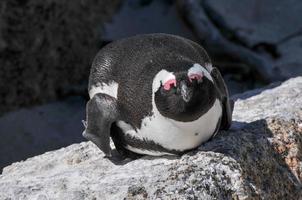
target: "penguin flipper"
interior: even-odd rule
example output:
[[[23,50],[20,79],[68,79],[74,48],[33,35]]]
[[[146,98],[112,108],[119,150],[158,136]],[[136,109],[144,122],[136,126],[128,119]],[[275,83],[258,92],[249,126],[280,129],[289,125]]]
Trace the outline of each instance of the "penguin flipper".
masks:
[[[83,137],[97,145],[99,149],[105,153],[106,157],[111,157],[110,136],[110,129],[113,122],[117,120],[118,116],[117,101],[115,98],[103,93],[98,93],[93,96],[93,98],[88,101],[86,107],[86,115],[85,130],[83,133]]]
[[[213,67],[210,73],[214,80],[214,83],[217,88],[219,92],[219,95],[221,99],[223,108],[223,112],[221,122],[220,129],[225,130],[229,129],[230,125],[231,127],[232,119],[232,115],[234,103],[233,100],[230,100],[228,90],[222,77],[218,69],[214,67]]]

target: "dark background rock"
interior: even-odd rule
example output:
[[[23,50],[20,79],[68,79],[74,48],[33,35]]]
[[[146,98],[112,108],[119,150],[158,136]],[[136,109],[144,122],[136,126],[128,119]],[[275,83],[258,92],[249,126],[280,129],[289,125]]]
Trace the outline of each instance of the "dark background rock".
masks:
[[[196,35],[206,48],[210,49],[212,53],[223,69],[227,72],[233,69],[245,70],[246,67],[253,71],[255,81],[257,77],[266,82],[288,79],[302,74],[302,61],[301,56],[302,46],[299,38],[302,33],[302,3],[296,0],[284,1],[272,1],[250,0],[239,1],[232,0],[227,2],[220,0],[187,0],[179,0],[179,8],[182,13],[184,18],[191,26]]]
[[[302,11],[302,3],[296,0],[282,1],[274,1],[248,0],[237,2],[239,1],[231,0],[226,4],[219,0],[210,1],[205,0],[204,5],[208,14],[213,21],[222,31],[227,32],[229,36],[228,38],[254,51],[273,62],[270,76],[275,76],[271,78],[282,80],[302,74],[302,60],[301,56],[302,48],[301,42],[302,30],[302,19],[301,15]]]
[[[0,115],[7,111],[57,100],[74,95],[80,95],[87,98],[86,88],[90,65],[95,54],[103,45],[110,41],[141,33],[162,32],[180,35],[199,42],[208,50],[216,66],[221,69],[232,94],[259,87],[274,81],[279,81],[302,74],[301,41],[300,37],[302,30],[301,19],[302,3],[294,0],[280,2],[255,0],[238,2],[234,0],[227,2],[217,0],[213,1],[201,0],[176,1],[166,0],[128,0],[121,2],[117,0],[66,1],[51,0],[43,1],[29,0],[25,1],[9,0],[3,0],[0,4],[0,66]]]
[[[197,41],[197,39],[192,32],[190,28],[183,21],[177,10],[177,6],[174,1],[168,0],[124,0],[120,8],[113,17],[110,22],[105,22],[104,29],[103,38],[108,41],[111,41],[131,36],[138,34],[142,34],[160,32],[173,34],[182,36],[188,38],[192,40]]]
[[[214,62],[222,71],[232,94],[259,87],[274,81],[279,81],[302,74],[302,47],[301,42],[302,24],[301,19],[302,3],[294,0],[281,2],[255,0],[238,2],[234,0],[226,2],[219,0],[210,1],[204,0],[173,1],[167,0],[128,0],[121,2],[117,0],[66,1],[51,0],[43,1],[29,0],[25,1],[9,0],[3,0],[0,4],[0,66],[0,115],[7,111],[27,106],[49,102],[73,95],[80,95],[87,97],[86,88],[90,65],[95,54],[106,42],[141,33],[162,32],[180,35],[199,42],[208,50]]]
[[[235,0],[231,0],[226,3],[222,0],[203,0],[205,8],[209,16],[213,21],[222,31],[229,32],[229,37],[236,37],[240,43],[250,48],[254,48],[258,45],[265,44],[270,45],[274,45],[292,37],[302,34],[302,18],[300,17],[302,12],[302,6],[301,2],[296,0],[280,1],[266,0],[268,1],[254,0],[243,0],[239,2]]]
[[[87,1],[77,0],[70,1],[66,0],[47,0],[43,1],[35,0],[26,0],[22,1],[14,0],[1,0],[0,5],[0,64],[1,68],[0,73],[0,115],[9,110],[15,109],[20,107],[43,103],[59,99],[70,95],[85,94],[87,86],[87,81],[92,60],[102,43],[101,36],[103,23],[109,20],[119,4],[119,0],[91,0]]]

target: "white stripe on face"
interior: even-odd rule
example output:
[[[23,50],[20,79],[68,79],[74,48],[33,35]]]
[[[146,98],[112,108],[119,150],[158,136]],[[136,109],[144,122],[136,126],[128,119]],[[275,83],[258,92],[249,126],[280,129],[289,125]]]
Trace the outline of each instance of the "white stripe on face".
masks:
[[[210,71],[208,72],[211,72],[213,68],[212,63],[205,63],[205,67]]]
[[[176,79],[175,75],[171,72],[167,72],[169,71],[162,69],[164,70],[159,71],[156,75],[153,80],[152,89],[153,94],[160,88],[161,84],[163,84],[169,80],[174,79]]]
[[[210,74],[204,67],[197,63],[195,63],[188,71],[188,76],[192,75],[193,74],[198,74],[203,75],[209,79],[209,80],[213,82],[213,80]]]

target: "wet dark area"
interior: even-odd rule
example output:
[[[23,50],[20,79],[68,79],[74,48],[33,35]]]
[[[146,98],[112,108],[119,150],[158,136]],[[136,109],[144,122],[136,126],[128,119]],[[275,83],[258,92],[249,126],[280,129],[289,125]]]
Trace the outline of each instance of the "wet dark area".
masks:
[[[184,0],[124,0],[67,1],[55,0],[44,1],[32,0],[23,1],[15,0],[1,0],[0,6],[0,169],[14,162],[77,142],[84,141],[81,134],[84,128],[81,122],[85,117],[85,103],[89,99],[87,89],[89,72],[92,61],[98,50],[112,41],[137,34],[163,32],[182,36],[201,44],[208,52],[214,65],[219,68],[232,96],[246,91],[259,88],[297,76],[302,74],[302,2],[296,0],[284,1],[277,1],[245,0],[241,1],[231,0],[227,2],[220,0],[211,1],[207,0],[188,1]]]

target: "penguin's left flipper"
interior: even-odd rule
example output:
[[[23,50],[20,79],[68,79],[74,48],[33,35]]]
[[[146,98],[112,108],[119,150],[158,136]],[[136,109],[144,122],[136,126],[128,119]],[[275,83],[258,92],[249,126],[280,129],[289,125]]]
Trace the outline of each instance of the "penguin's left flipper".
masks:
[[[220,73],[218,69],[214,67],[213,67],[210,73],[214,80],[215,84],[215,85],[219,91],[219,95],[221,99],[223,107],[223,116],[222,116],[220,129],[225,130],[229,129],[230,125],[231,127],[232,119],[232,115],[234,103],[232,99],[231,101],[229,98],[228,90]]]
[[[118,117],[117,102],[115,98],[103,93],[99,93],[94,95],[94,97],[87,102],[86,109],[86,115],[85,130],[82,135],[99,147],[98,148],[102,150],[107,157],[111,157],[110,136],[110,132],[111,124],[116,121]]]

